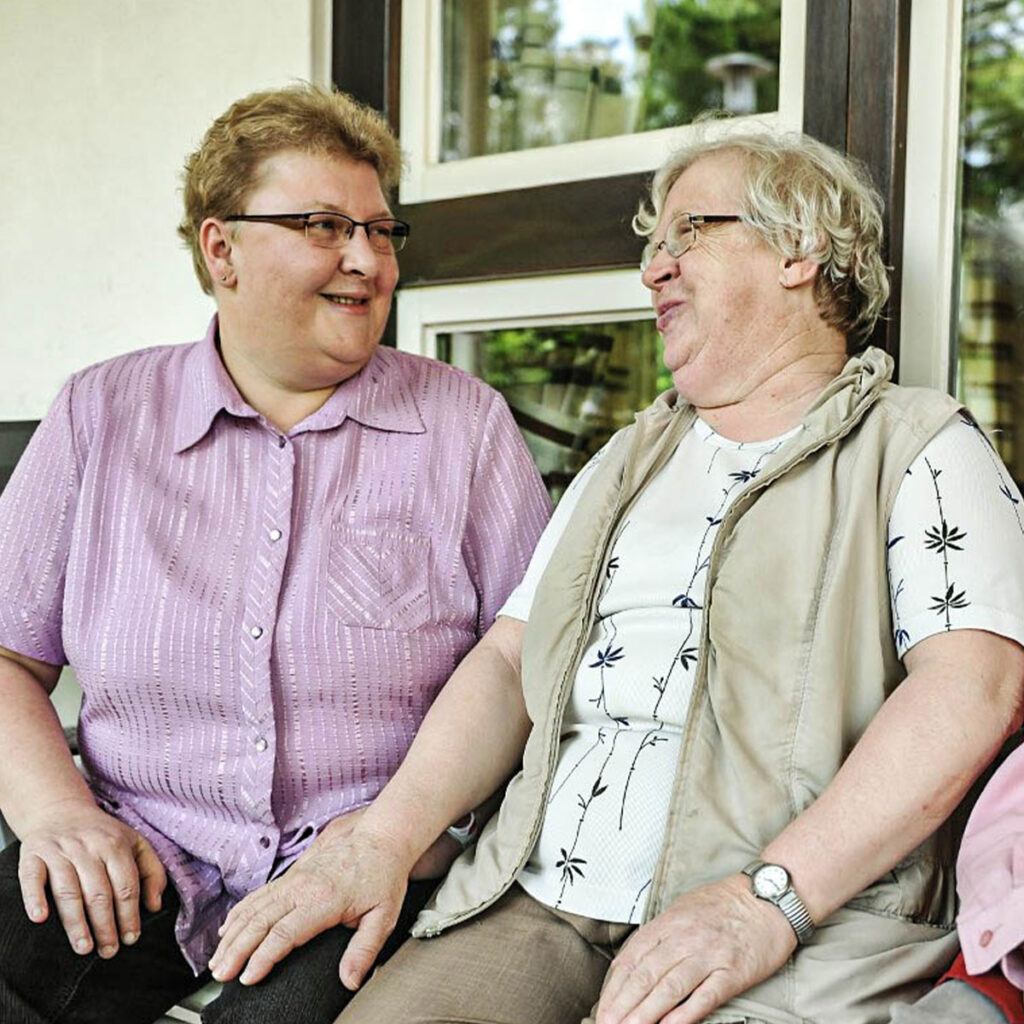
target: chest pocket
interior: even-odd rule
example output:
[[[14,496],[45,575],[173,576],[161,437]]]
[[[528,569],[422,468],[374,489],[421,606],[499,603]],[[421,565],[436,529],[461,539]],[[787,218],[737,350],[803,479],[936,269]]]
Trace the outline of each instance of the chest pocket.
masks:
[[[430,619],[429,566],[430,541],[428,537],[395,530],[376,530],[336,526],[331,531],[328,553],[326,597],[330,609],[343,623],[364,627],[405,631],[415,630]]]

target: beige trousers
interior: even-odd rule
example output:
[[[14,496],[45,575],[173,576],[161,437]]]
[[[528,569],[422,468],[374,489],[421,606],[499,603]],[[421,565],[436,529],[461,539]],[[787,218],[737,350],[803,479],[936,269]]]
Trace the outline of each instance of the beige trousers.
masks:
[[[408,939],[389,962],[379,969],[339,1017],[336,1024],[590,1024],[609,963],[636,926],[595,920],[550,909],[529,896],[516,884],[496,904],[478,916],[431,939]]]

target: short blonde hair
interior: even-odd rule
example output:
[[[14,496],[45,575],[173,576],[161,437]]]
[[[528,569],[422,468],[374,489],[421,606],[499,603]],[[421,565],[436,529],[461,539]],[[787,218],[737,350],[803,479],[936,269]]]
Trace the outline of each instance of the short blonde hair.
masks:
[[[198,149],[187,157],[184,167],[184,216],[177,230],[191,251],[194,270],[205,293],[212,294],[213,286],[199,243],[199,227],[208,216],[224,218],[242,211],[251,191],[258,185],[260,172],[267,159],[287,149],[308,153],[344,156],[373,165],[385,193],[392,193],[401,175],[401,150],[383,115],[340,92],[303,82],[279,89],[255,92],[233,103],[208,129]]]
[[[883,234],[882,201],[865,168],[817,140],[800,133],[777,134],[752,132],[727,134],[711,141],[701,137],[673,154],[654,176],[649,199],[643,202],[632,223],[637,234],[650,235],[660,219],[669,191],[685,170],[704,157],[719,154],[736,154],[744,164],[745,188],[741,211],[746,222],[768,245],[786,259],[815,261],[821,268],[813,284],[820,317],[846,335],[850,352],[864,346],[889,297],[889,275],[881,255]],[[735,211],[692,211],[697,213]]]

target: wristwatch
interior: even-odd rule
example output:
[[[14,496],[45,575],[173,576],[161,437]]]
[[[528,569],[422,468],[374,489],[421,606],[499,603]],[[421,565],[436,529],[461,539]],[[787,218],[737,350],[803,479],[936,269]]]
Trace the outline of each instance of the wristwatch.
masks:
[[[799,944],[805,944],[814,933],[815,926],[805,905],[793,888],[789,872],[781,865],[755,860],[746,866],[742,872],[751,879],[751,890],[756,897],[767,901],[778,907],[793,928]]]
[[[446,829],[447,834],[457,841],[464,850],[477,840],[479,827],[474,811],[470,812]]]

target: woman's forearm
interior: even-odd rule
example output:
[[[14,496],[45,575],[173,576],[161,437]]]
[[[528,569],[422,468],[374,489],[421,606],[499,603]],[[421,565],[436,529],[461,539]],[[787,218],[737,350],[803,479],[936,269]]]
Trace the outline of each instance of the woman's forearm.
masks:
[[[524,623],[502,616],[464,658],[429,710],[400,769],[365,813],[364,826],[386,834],[411,865],[449,824],[484,802],[510,776],[519,763],[530,727],[521,688],[519,661]]]
[[[66,801],[94,802],[88,787],[75,766],[56,712],[49,698],[49,691],[55,683],[60,669],[14,655],[0,649],[0,748],[0,808],[14,832],[21,837],[31,830],[40,813]]]
[[[908,676],[880,710],[837,775],[818,800],[804,811],[764,850],[763,859],[786,866],[813,919],[819,922],[884,874],[930,835],[950,814],[1020,720],[1024,652],[1016,643],[986,632],[963,630],[928,638],[907,654]]]

